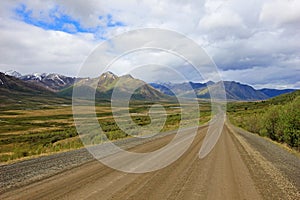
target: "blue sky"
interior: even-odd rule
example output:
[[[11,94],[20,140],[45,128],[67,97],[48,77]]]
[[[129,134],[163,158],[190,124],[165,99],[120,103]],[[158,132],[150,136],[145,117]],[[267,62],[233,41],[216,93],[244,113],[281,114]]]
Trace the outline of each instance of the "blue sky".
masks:
[[[266,87],[285,88],[300,88],[300,1],[296,0],[283,1],[279,0],[255,0],[251,1],[241,0],[226,1],[222,0],[201,0],[197,1],[189,0],[166,0],[140,1],[130,0],[126,1],[120,0],[88,0],[84,1],[78,0],[37,0],[33,1],[27,0],[0,0],[0,52],[0,70],[5,71],[13,69],[24,74],[36,72],[54,72],[72,76],[76,76],[83,62],[88,56],[101,42],[130,30],[149,27],[173,30],[185,35],[198,43],[204,49],[217,65],[224,80],[233,80],[252,85],[258,88]],[[141,58],[146,62],[151,55],[153,59],[162,59],[165,65],[177,65],[169,56],[164,58],[156,53]],[[128,66],[134,64],[129,58],[119,60],[119,73]],[[127,46],[133,44],[123,43]]]
[[[96,34],[105,32],[105,28],[122,27],[126,25],[123,22],[114,20],[112,15],[109,14],[102,16],[97,17],[101,20],[105,21],[105,24],[92,27],[84,27],[79,20],[73,17],[62,12],[58,4],[53,7],[54,8],[49,9],[47,13],[40,12],[38,16],[33,16],[33,10],[29,8],[24,3],[17,5],[14,11],[17,19],[34,26],[39,27],[45,30],[49,30],[60,31],[65,32],[70,34],[83,33],[93,33],[99,39],[105,39],[103,35]]]

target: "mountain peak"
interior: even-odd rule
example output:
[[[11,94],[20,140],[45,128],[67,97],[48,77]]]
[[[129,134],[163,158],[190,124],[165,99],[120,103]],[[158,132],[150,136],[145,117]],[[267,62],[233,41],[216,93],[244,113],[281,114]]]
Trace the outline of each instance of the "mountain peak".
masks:
[[[9,70],[7,71],[3,74],[11,76],[18,78],[19,78],[23,75],[18,72],[13,70]]]
[[[110,71],[108,71],[106,72],[102,74],[101,73],[100,79],[117,79],[115,78],[119,77]]]

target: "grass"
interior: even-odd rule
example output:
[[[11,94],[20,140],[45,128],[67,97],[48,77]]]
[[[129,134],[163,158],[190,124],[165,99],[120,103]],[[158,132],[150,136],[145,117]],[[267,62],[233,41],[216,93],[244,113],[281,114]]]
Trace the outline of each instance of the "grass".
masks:
[[[80,139],[75,128],[72,111],[72,107],[64,104],[67,102],[55,102],[55,104],[38,104],[34,106],[34,103],[20,105],[14,106],[15,102],[6,106],[0,106],[0,163],[12,162],[21,159],[34,157],[47,154],[52,154],[57,152],[66,151],[83,147],[81,139],[91,141],[91,144],[97,144],[105,141],[104,135],[94,134],[89,134],[84,136]],[[102,129],[107,138],[111,140],[115,140],[127,137],[132,137],[127,133],[136,134],[142,134],[136,131],[134,127],[143,127],[151,124],[150,129],[155,126],[156,121],[151,121],[149,114],[149,110],[153,104],[152,102],[132,101],[130,104],[130,113],[132,121],[126,133],[118,127],[112,115],[112,111],[110,107],[110,102],[97,102],[96,106],[97,118]],[[191,111],[188,114],[189,118],[182,119],[180,105],[175,102],[160,102],[164,107],[166,111],[166,121],[161,130],[161,132],[178,129],[180,122],[186,127],[196,120],[199,124],[203,124],[210,120],[210,103],[200,101],[200,119],[196,118],[197,113],[193,113],[194,108],[187,103],[186,107]]]

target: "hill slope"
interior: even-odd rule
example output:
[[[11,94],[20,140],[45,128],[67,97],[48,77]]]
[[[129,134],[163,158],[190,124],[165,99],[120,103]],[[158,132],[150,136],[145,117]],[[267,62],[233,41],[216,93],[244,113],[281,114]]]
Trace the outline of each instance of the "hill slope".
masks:
[[[265,101],[257,102],[232,102],[228,104],[228,112],[230,119],[234,124],[243,128],[251,132],[256,133],[262,136],[270,137],[271,139],[281,143],[284,143],[293,148],[300,151],[300,112],[299,108],[300,106],[300,90],[294,92],[286,94],[281,95]]]

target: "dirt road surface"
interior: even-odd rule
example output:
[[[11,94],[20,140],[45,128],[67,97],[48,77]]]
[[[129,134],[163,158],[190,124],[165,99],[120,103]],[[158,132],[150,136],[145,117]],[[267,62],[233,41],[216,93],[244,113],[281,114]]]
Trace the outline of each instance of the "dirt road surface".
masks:
[[[124,173],[110,168],[95,160],[86,163],[50,177],[18,188],[13,188],[0,195],[0,199],[104,199],[153,199],[157,200],[168,199],[269,199],[300,199],[300,185],[299,181],[300,161],[299,157],[293,155],[274,144],[257,136],[250,135],[232,126],[227,124],[224,128],[222,133],[215,147],[204,159],[199,159],[199,151],[208,127],[200,128],[191,146],[180,158],[170,165],[158,171],[139,174]],[[149,152],[160,148],[169,142],[173,135],[169,135],[129,149],[135,152]]]

